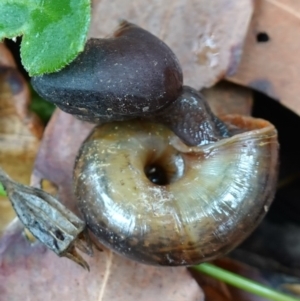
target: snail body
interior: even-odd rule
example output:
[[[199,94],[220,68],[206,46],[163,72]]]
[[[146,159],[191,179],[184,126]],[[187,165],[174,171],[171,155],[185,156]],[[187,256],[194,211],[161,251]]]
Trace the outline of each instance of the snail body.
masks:
[[[178,97],[181,91],[183,78],[181,68],[175,55],[167,45],[149,32],[124,20],[111,38],[99,39],[90,39],[86,44],[85,49],[74,61],[59,72],[33,77],[32,82],[34,88],[42,97],[54,103],[63,110],[84,120],[96,123],[118,120],[124,120],[143,115],[152,115],[154,111],[160,110]]]
[[[74,170],[75,192],[88,227],[101,243],[122,255],[146,264],[165,265],[190,265],[213,259],[231,250],[249,235],[264,215],[273,198],[276,178],[278,146],[276,129],[269,122],[257,119],[237,116],[227,116],[225,121],[242,129],[242,133],[202,146],[190,148],[184,144],[169,130],[163,125],[139,121],[110,123],[96,128],[90,137],[82,147]]]
[[[215,142],[222,138],[229,137],[230,133],[227,127],[220,119],[215,116],[200,92],[188,86],[184,86],[178,98],[167,107],[157,112],[149,119],[155,122],[162,123],[172,130],[176,135],[188,145],[192,146],[195,145],[202,145]]]

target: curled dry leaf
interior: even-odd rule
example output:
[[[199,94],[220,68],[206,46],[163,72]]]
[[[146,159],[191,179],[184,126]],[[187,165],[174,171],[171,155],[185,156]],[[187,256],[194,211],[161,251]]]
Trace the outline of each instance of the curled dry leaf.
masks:
[[[100,252],[96,251],[93,258],[85,258],[91,269],[89,274],[71,261],[66,259],[58,257],[37,243],[32,247],[20,234],[16,228],[12,233],[8,233],[0,242],[0,263],[0,295],[9,297],[11,301],[19,300],[25,295],[32,300],[49,300],[53,301],[60,300],[123,300],[191,300],[201,301],[204,297],[201,290],[185,268],[161,268],[142,265],[122,258],[109,251]],[[69,115],[57,110],[51,120],[46,129],[36,163],[33,179],[36,185],[44,178],[51,180],[58,186],[59,198],[71,208],[74,200],[71,186],[73,165],[78,148],[91,129],[92,125],[80,121]]]
[[[43,131],[43,127],[37,116],[30,112],[28,108],[30,103],[30,94],[28,86],[21,74],[16,69],[10,53],[3,44],[0,44],[0,165],[8,172],[19,182],[28,184],[32,170],[33,164],[35,157]],[[3,230],[15,215],[7,198],[5,197],[0,197],[0,237]]]
[[[156,0],[151,2],[122,0],[94,0],[93,5],[90,37],[104,37],[111,33],[113,28],[117,27],[118,20],[125,19],[136,24],[149,31],[164,41],[175,53],[181,64],[186,84],[197,89],[211,86],[226,74],[233,74],[239,62],[244,40],[251,17],[253,8],[251,0],[215,0],[207,1],[203,0],[183,1],[174,0],[162,1]]]
[[[213,112],[218,116],[228,114],[251,115],[251,111],[253,102],[252,91],[249,89],[226,81],[222,81],[210,88],[206,88],[201,91],[205,98],[209,104]]]
[[[300,28],[300,2],[296,0],[264,0],[262,1],[257,1],[254,14],[245,43],[241,62],[236,73],[232,76],[228,75],[227,79],[236,83],[248,86],[260,91],[281,102],[299,115],[300,114],[299,89],[298,81],[300,74],[300,62],[299,57],[300,45],[297,38]]]

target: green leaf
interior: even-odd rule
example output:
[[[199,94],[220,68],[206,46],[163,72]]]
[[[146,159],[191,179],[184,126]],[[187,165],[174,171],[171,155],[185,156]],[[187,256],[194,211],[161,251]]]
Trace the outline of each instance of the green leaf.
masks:
[[[7,196],[6,191],[5,191],[3,186],[1,182],[0,185],[0,196]]]
[[[18,3],[7,3],[7,5],[3,1],[0,5],[0,10],[2,17],[0,17],[0,40],[6,37],[11,38],[20,35],[26,31],[26,24],[29,17],[29,11],[26,4]]]
[[[90,0],[1,0],[0,7],[0,40],[6,37],[11,38],[16,36],[23,35],[21,46],[21,53],[22,63],[31,76],[54,72],[61,69],[69,63],[84,49],[90,22]]]

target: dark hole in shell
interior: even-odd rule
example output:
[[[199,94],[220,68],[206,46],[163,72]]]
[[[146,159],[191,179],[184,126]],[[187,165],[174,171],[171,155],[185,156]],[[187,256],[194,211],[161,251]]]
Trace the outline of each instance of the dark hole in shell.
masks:
[[[165,152],[155,159],[150,158],[145,166],[144,171],[146,176],[153,184],[162,186],[171,184],[175,182],[184,175],[185,163],[183,157],[178,153],[173,153],[170,150]]]
[[[152,164],[145,167],[145,173],[147,177],[153,184],[160,185],[166,185],[170,183],[170,180],[166,171],[163,167],[157,164]]]

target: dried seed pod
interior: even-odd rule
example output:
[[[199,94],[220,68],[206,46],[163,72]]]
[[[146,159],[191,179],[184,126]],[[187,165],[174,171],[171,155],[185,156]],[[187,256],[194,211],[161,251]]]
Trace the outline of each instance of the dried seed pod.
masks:
[[[89,267],[86,262],[76,250],[76,248],[89,255],[92,255],[92,250],[90,240],[86,230],[86,224],[64,206],[54,197],[43,190],[18,183],[13,180],[0,168],[0,180],[14,209],[20,220],[30,233],[47,247],[61,257],[67,257],[89,271]]]
[[[75,192],[79,201],[79,205],[89,228],[102,243],[118,253],[143,263],[159,265],[190,265],[213,259],[226,253],[235,247],[249,235],[265,214],[274,196],[277,174],[278,150],[277,133],[273,125],[266,121],[249,117],[227,116],[224,120],[230,128],[237,129],[238,134],[199,147],[188,147],[163,125],[139,121],[110,123],[96,128],[94,132],[82,147],[74,171]]]

